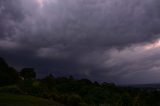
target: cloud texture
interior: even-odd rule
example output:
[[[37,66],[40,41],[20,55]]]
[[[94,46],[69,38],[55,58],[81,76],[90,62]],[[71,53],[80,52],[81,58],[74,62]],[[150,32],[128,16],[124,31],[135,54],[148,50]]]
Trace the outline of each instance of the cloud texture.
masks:
[[[99,81],[106,81],[118,83],[141,83],[160,82],[160,77],[156,74],[159,74],[159,51],[160,51],[159,47],[160,27],[160,4],[159,0],[110,0],[38,0],[0,0],[0,55],[6,58],[10,63],[19,67],[23,67],[27,66],[36,68],[40,76],[52,73],[58,76],[64,76],[73,75],[79,78],[87,78]],[[151,79],[147,79],[150,75]]]

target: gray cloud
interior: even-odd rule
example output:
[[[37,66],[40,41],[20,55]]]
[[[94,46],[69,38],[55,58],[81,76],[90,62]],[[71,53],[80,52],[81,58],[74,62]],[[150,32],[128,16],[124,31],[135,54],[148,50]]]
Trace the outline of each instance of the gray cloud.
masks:
[[[160,68],[159,65],[160,61],[158,60],[160,59],[159,54],[160,49],[158,48],[160,47],[159,43],[155,43],[157,44],[149,45],[142,45],[138,47],[131,47],[124,49],[126,50],[121,51],[115,50],[116,49],[110,51],[110,59],[108,59],[104,65],[108,68],[114,69],[118,67],[120,67],[120,70],[114,73],[111,72],[111,74],[117,76],[121,76],[121,77],[125,83],[148,83],[159,82],[158,76],[160,72],[159,69]],[[149,48],[149,46],[154,46],[151,48]],[[155,76],[157,77],[154,77]]]
[[[154,68],[154,64],[158,61],[153,58],[158,56],[153,49],[151,52],[154,55],[152,56],[146,51],[141,54],[141,50],[136,48],[145,44],[153,42],[159,38],[160,16],[159,12],[160,8],[159,1],[157,0],[118,0],[88,0],[90,1],[82,0],[44,0],[43,5],[37,0],[17,0],[13,1],[5,0],[0,0],[0,38],[0,55],[5,57],[11,63],[19,67],[28,66],[32,66],[38,69],[40,75],[51,73],[57,75],[73,75],[77,77],[86,77],[94,80],[103,81],[111,81],[119,83],[128,83],[123,76],[130,74],[134,76],[133,72],[136,71],[144,72],[144,70],[151,70]],[[134,52],[132,50],[128,50],[129,47],[133,48]],[[139,80],[135,80],[131,83],[135,83]],[[149,57],[151,61],[146,61]],[[138,66],[134,63],[138,62]],[[143,64],[147,64],[147,66]]]

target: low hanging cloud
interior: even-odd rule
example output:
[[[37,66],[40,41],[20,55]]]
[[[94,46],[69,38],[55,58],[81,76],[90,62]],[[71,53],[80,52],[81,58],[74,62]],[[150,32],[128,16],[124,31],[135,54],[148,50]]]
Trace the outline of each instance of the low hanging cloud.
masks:
[[[104,67],[108,68],[109,69],[113,69],[119,67],[119,71],[118,71],[114,73],[110,72],[111,75],[117,76],[121,76],[121,80],[123,79],[124,82],[122,83],[136,83],[134,82],[141,83],[152,83],[159,82],[159,76],[160,70],[159,72],[160,66],[159,68],[160,60],[159,54],[160,50],[159,48],[160,46],[160,41],[158,41],[152,44],[143,45],[128,47],[121,51],[114,49],[110,50],[109,56],[110,58],[105,62],[104,63]]]
[[[155,64],[158,64],[158,48],[147,50],[143,49],[147,46],[158,40],[160,36],[160,13],[159,15],[160,6],[158,0],[111,0],[113,1],[107,0],[77,0],[79,1],[71,0],[16,0],[12,1],[8,0],[0,0],[0,55],[6,58],[11,63],[17,66],[17,67],[32,66],[37,69],[40,76],[50,73],[52,73],[58,76],[64,76],[73,75],[79,78],[89,78],[93,80],[104,81],[109,81],[119,83],[130,83],[125,80],[132,78],[127,76],[133,76],[134,80],[130,80],[131,83],[135,83],[141,79],[141,82],[149,82],[143,74],[147,72],[155,74],[153,70],[158,70],[157,66],[155,69]],[[135,73],[140,73],[143,77],[135,80],[136,76]]]

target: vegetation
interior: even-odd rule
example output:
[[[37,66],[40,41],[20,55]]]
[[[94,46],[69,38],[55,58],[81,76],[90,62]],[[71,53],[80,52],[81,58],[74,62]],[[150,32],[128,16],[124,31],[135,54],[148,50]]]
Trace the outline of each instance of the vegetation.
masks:
[[[17,95],[2,93],[0,93],[0,106],[64,106],[53,101],[40,98],[31,96],[21,95]]]
[[[73,78],[72,76],[68,77],[64,77],[56,78],[52,75],[49,75],[42,79],[36,79],[36,74],[33,68],[25,68],[21,70],[23,71],[18,72],[14,69],[9,67],[3,59],[0,59],[0,87],[0,106],[22,106],[20,105],[29,106],[61,106],[60,104],[64,104],[64,106],[160,106],[160,92],[156,89],[134,88],[124,87],[118,87],[112,83],[108,83],[104,82],[104,83],[93,82],[87,79],[82,79],[78,80]],[[56,101],[57,103],[53,102]]]

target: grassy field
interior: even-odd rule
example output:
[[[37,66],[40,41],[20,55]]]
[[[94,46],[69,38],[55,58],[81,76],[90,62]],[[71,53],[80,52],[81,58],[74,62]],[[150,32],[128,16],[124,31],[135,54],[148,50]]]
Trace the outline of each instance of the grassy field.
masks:
[[[31,96],[21,95],[17,95],[2,93],[0,93],[0,106],[64,106],[62,105],[61,105],[53,101],[46,100],[41,98]]]

